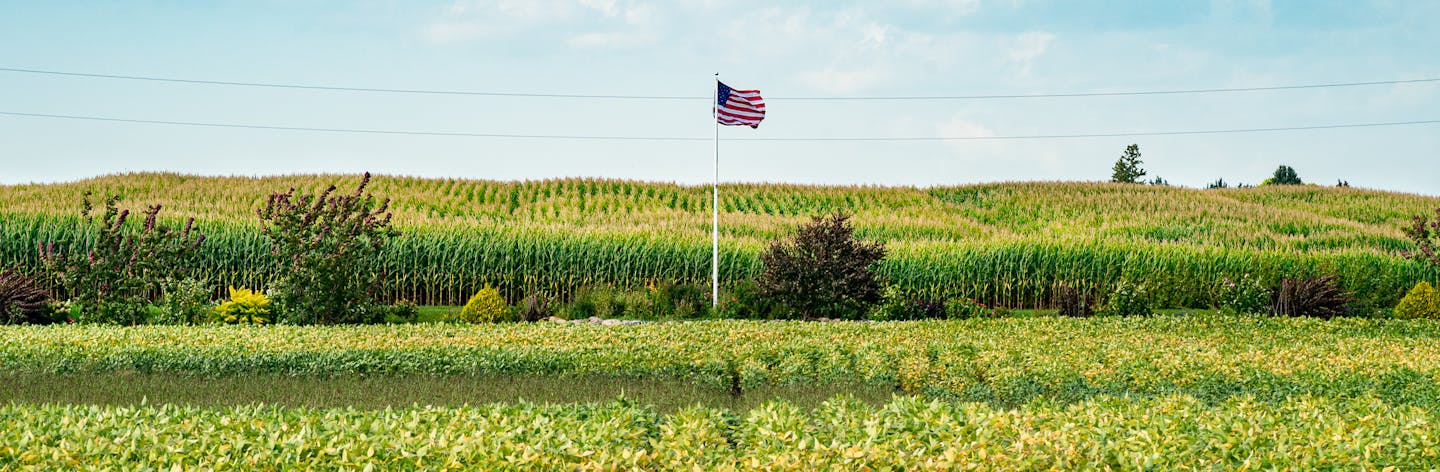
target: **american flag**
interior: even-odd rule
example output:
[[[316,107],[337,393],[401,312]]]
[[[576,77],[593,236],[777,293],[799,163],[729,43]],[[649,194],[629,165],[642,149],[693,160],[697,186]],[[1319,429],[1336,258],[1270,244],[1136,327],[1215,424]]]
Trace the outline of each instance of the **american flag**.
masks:
[[[765,105],[759,90],[735,90],[724,84],[717,82],[717,96],[714,113],[718,123],[725,125],[747,125],[756,129],[764,118],[765,110]]]

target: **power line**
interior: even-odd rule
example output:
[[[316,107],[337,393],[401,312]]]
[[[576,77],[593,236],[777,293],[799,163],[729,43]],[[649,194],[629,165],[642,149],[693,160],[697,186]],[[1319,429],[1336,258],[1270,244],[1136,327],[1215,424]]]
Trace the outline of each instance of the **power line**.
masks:
[[[708,96],[658,96],[636,95],[601,95],[546,93],[465,91],[445,90],[403,89],[287,84],[275,83],[200,80],[156,77],[86,73],[10,68],[0,68],[0,71],[65,76],[195,84],[313,90],[407,94],[458,95],[508,97],[563,98],[602,99],[676,100],[709,100]]]
[[[225,123],[152,120],[91,116],[32,113],[0,111],[0,115],[19,117],[46,118],[93,121],[203,127],[339,133],[496,138],[577,140],[670,141],[710,141],[712,138],[700,137],[575,135],[555,135],[426,131],[304,127]],[[1090,133],[993,136],[943,137],[820,137],[782,138],[732,138],[725,141],[777,142],[864,142],[1006,140],[1160,136],[1252,133],[1397,126],[1440,124],[1440,120],[1404,121],[1280,127],[1140,132]]]
[[[409,94],[549,98],[659,100],[710,100],[709,96],[625,95],[602,95],[559,93],[503,92],[380,88],[230,81],[201,80],[161,77],[105,74],[14,68],[0,68],[2,72],[176,83],[333,91]],[[969,100],[1059,98],[1225,93],[1389,85],[1440,82],[1440,78],[1422,78],[1417,79],[1287,85],[1278,86],[1098,92],[1072,92],[1029,94],[882,96],[872,97],[820,96],[770,97],[770,100],[880,101],[887,100]]]

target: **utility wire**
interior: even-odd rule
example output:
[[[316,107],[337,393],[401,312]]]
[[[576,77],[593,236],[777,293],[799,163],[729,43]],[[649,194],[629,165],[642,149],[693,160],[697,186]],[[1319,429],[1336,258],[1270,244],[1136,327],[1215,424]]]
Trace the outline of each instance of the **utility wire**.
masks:
[[[102,74],[15,68],[0,68],[3,72],[177,83],[333,91],[409,94],[552,98],[658,100],[711,100],[709,96],[625,95],[600,95],[557,93],[500,92],[379,88],[229,81],[200,80],[145,76]],[[1418,79],[1308,84],[1259,87],[1216,88],[1130,91],[984,95],[934,95],[865,97],[821,96],[769,97],[770,100],[854,101],[859,100],[879,101],[886,100],[970,100],[1091,97],[1223,93],[1328,88],[1440,82],[1440,78],[1423,78]]]
[[[245,124],[132,119],[108,117],[31,113],[0,111],[0,115],[7,116],[183,126],[339,133],[396,135],[575,140],[672,141],[710,141],[712,138],[698,137],[576,135],[556,135],[395,130],[280,126]],[[1379,122],[1281,127],[1139,132],[1091,133],[958,137],[811,137],[789,138],[732,138],[725,141],[802,142],[836,142],[935,141],[1006,140],[1088,138],[1252,133],[1335,129],[1440,124],[1440,120],[1415,120],[1411,121]]]

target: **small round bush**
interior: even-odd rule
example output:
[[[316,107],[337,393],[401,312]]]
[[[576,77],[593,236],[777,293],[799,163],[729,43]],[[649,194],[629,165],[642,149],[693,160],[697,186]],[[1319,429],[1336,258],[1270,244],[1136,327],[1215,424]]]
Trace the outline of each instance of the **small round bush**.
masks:
[[[1126,281],[1121,281],[1114,289],[1100,311],[1106,315],[1121,316],[1149,316],[1153,313],[1149,304],[1148,292],[1145,287]]]
[[[965,319],[976,318],[989,315],[991,311],[988,307],[972,299],[966,298],[954,298],[945,302],[944,307],[945,312],[948,318],[955,319]]]
[[[228,287],[230,298],[217,305],[214,310],[214,315],[217,321],[227,324],[267,324],[271,322],[271,300],[264,294],[255,292],[249,289],[242,288]]]
[[[1248,274],[1236,279],[1226,278],[1217,287],[1216,304],[1222,313],[1234,315],[1239,314],[1256,314],[1268,311],[1272,296],[1269,290],[1257,279]]]
[[[1440,294],[1432,285],[1425,281],[1421,281],[1414,286],[1394,309],[1394,317],[1403,319],[1440,319]]]
[[[503,321],[507,318],[508,308],[504,300],[496,289],[487,285],[471,297],[461,311],[460,316],[460,321],[471,323],[491,323]]]

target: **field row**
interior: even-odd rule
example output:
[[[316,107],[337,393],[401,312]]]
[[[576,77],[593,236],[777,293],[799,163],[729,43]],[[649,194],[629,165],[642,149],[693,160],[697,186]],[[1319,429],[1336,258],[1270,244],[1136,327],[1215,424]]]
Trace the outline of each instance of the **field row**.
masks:
[[[666,415],[625,402],[555,406],[495,404],[454,408],[431,407],[377,410],[283,408],[256,406],[209,409],[169,406],[109,407],[61,405],[0,407],[0,468],[129,469],[277,469],[357,470],[434,469],[659,470],[803,470],[826,469],[1035,470],[1316,469],[1425,470],[1440,460],[1434,441],[1440,434],[1440,417],[1430,410],[1367,399],[1340,400],[1301,396],[1275,405],[1238,397],[1214,405],[1181,395],[1146,400],[1100,399],[1069,405],[1035,403],[1015,410],[899,397],[879,407],[838,398],[809,411],[784,403],[770,403],[743,413],[697,407]]]
[[[774,184],[725,184],[721,190],[722,213],[728,237],[746,240],[774,238],[809,216],[836,210],[854,212],[861,236],[892,241],[979,241],[995,243],[1030,237],[1047,240],[1126,242],[1173,242],[1185,245],[1276,250],[1353,249],[1389,251],[1403,248],[1404,238],[1398,230],[1414,215],[1440,206],[1440,199],[1396,193],[1304,186],[1202,191],[1172,187],[1086,183],[1009,183],[932,188],[851,186],[833,187]],[[583,228],[622,232],[657,231],[683,238],[702,238],[709,233],[710,187],[612,180],[576,179],[517,182],[379,177],[369,187],[378,196],[392,198],[397,222],[406,229],[454,232],[469,228],[506,226]],[[292,188],[318,192],[330,184],[353,188],[360,176],[204,177],[165,174],[133,174],[100,177],[73,183],[0,187],[0,197],[12,213],[49,216],[72,215],[83,191],[123,195],[131,205],[164,204],[169,215],[195,217],[212,226],[230,224],[255,227],[254,210],[263,205],[269,194]]]
[[[1404,194],[1304,186],[1204,191],[1169,187],[1088,183],[1018,183],[935,188],[823,187],[788,185],[727,185],[724,192],[721,277],[727,284],[756,274],[762,248],[811,216],[832,211],[852,212],[859,237],[885,242],[892,253],[881,271],[905,292],[937,299],[966,298],[1006,308],[1050,306],[1052,290],[1060,281],[1101,296],[1123,278],[1147,283],[1160,307],[1209,307],[1219,281],[1250,274],[1273,286],[1280,278],[1335,274],[1366,308],[1389,308],[1420,279],[1440,283],[1440,270],[1403,259],[1398,252],[1411,247],[1401,231],[1412,216],[1440,206],[1440,199]],[[388,276],[380,299],[436,305],[460,305],[486,283],[497,286],[511,303],[533,293],[566,299],[582,287],[600,285],[636,288],[652,283],[708,283],[710,261],[708,188],[595,179],[501,182],[380,177],[369,187],[376,195],[393,199],[396,225],[403,233],[374,269]],[[168,174],[113,175],[66,184],[0,186],[0,264],[38,273],[41,244],[73,242],[83,247],[87,230],[76,215],[81,193],[120,194],[135,211],[154,202],[166,206],[161,219],[196,218],[207,239],[193,273],[211,283],[217,294],[229,286],[263,289],[277,271],[254,213],[270,193],[294,187],[317,192],[330,184],[355,185],[358,176],[299,176],[260,178],[197,177]]]
[[[1440,408],[1440,326],[1424,321],[1333,320],[1164,316],[1147,319],[1014,318],[937,322],[836,323],[711,321],[610,327],[545,323],[475,327],[444,325],[399,325],[320,328],[207,326],[193,327],[152,326],[127,328],[95,326],[0,327],[0,364],[14,374],[148,373],[217,376],[259,374],[310,376],[396,375],[582,375],[679,380],[737,393],[764,387],[825,384],[878,386],[935,397],[1014,405],[1041,398],[1070,402],[1106,395],[1157,396],[1182,393],[1213,401],[1244,394],[1264,401],[1279,401],[1301,393],[1338,397],[1374,396],[1391,402]]]
[[[1122,278],[1149,284],[1157,307],[1210,307],[1220,281],[1249,274],[1271,285],[1284,277],[1338,274],[1343,287],[1353,292],[1357,300],[1376,308],[1389,308],[1420,279],[1440,283],[1440,270],[1395,256],[1368,252],[1277,252],[1133,243],[1071,243],[1036,241],[999,244],[946,243],[897,241],[889,245],[890,254],[880,272],[905,292],[937,298],[965,297],[993,306],[1028,308],[1048,306],[1056,283],[1063,282],[1100,296]],[[431,305],[461,305],[486,283],[497,287],[513,303],[534,292],[565,299],[582,287],[604,285],[638,289],[652,282],[689,283],[708,286],[710,250],[707,238],[679,239],[656,233],[579,232],[557,229],[473,229],[449,234],[409,233],[394,241],[376,270],[385,272],[388,283],[380,295],[383,301],[404,300]],[[218,293],[228,286],[263,288],[277,271],[266,240],[257,230],[247,228],[211,229],[194,265],[194,275],[208,279]],[[41,264],[37,245],[47,241],[62,241],[85,232],[75,219],[43,219],[0,215],[0,267],[19,266],[36,273]],[[726,285],[759,273],[761,244],[728,244],[722,248],[721,276]]]

